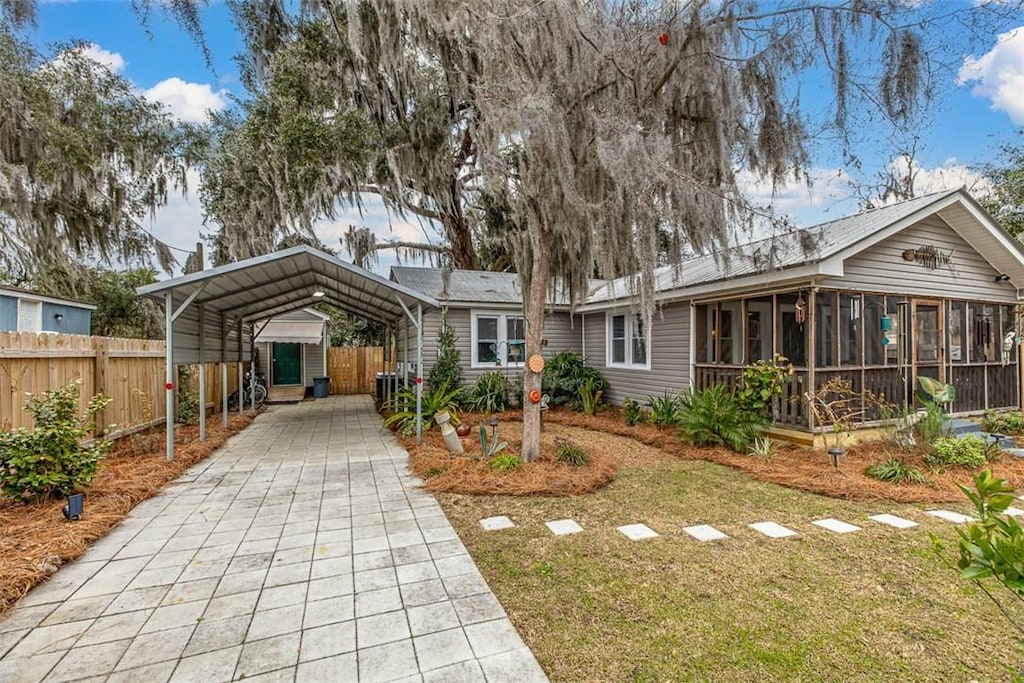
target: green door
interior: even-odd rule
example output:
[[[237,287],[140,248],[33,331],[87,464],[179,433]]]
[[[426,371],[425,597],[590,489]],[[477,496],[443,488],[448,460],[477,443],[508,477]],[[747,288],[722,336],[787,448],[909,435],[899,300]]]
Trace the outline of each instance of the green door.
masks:
[[[273,343],[273,362],[272,385],[301,385],[301,345],[297,343]]]

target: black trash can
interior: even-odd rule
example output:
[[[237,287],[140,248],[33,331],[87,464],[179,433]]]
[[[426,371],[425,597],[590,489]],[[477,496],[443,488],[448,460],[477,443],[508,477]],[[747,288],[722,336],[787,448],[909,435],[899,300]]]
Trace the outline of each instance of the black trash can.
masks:
[[[387,385],[393,384],[395,373],[391,373],[377,372],[375,376],[375,396],[377,400],[382,401],[384,400],[386,384]]]
[[[313,396],[316,398],[325,398],[330,395],[329,388],[329,377],[325,376],[315,376],[313,379]]]

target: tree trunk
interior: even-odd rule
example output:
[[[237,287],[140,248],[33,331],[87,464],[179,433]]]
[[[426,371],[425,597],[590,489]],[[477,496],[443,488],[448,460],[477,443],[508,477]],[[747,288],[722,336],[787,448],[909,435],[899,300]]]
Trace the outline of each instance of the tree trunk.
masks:
[[[454,181],[450,189],[452,211],[442,212],[442,220],[444,224],[447,240],[451,252],[453,266],[458,269],[475,270],[479,267],[469,225],[462,209],[461,199],[456,185]]]
[[[530,285],[527,299],[526,320],[526,356],[527,362],[534,354],[542,354],[543,349],[542,344],[546,294],[548,286],[550,252],[543,243],[547,240],[541,239],[533,244],[533,250]],[[542,382],[542,373],[535,373],[529,368],[529,364],[525,362],[523,370],[523,409],[522,458],[525,462],[534,461],[540,454],[541,419],[540,404],[529,401],[529,392],[535,388],[540,390]]]

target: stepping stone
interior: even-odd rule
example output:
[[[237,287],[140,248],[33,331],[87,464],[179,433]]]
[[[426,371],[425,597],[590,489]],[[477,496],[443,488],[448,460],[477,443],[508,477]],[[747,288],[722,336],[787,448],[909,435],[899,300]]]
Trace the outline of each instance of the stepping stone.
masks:
[[[633,524],[620,527],[617,530],[631,540],[636,541],[657,537],[659,534],[643,524]]]
[[[945,510],[932,510],[925,512],[932,516],[958,524],[965,523],[973,519],[970,517],[956,512]]]
[[[880,514],[871,516],[869,518],[875,521],[900,529],[905,529],[918,526],[918,523],[907,519],[890,514]]]
[[[781,538],[798,535],[795,531],[773,522],[760,522],[747,525],[751,528],[771,538]]]
[[[1024,509],[1022,509],[1010,506],[1005,509],[1004,514],[1014,517],[1024,515]]]
[[[496,516],[494,517],[486,518],[479,521],[484,530],[491,531],[501,530],[511,528],[515,526],[513,522],[506,516]]]
[[[832,518],[824,519],[813,521],[812,524],[834,532],[842,534],[860,531],[861,527]]]
[[[569,519],[550,521],[544,524],[550,529],[552,533],[558,536],[572,534],[582,532],[583,528],[573,520]]]
[[[705,542],[719,540],[728,538],[727,535],[710,525],[699,525],[684,528],[683,531],[699,541]]]

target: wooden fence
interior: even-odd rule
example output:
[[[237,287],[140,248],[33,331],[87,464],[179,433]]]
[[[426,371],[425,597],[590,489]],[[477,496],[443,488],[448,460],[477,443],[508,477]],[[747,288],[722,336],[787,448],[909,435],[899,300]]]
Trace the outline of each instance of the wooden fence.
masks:
[[[80,403],[83,409],[91,396],[98,393],[111,397],[112,401],[96,420],[99,430],[115,425],[118,431],[162,422],[165,417],[165,345],[163,341],[93,337],[76,335],[0,332],[0,429],[32,427],[32,416],[24,410],[27,396],[78,381],[82,383]],[[222,378],[218,364],[207,364],[206,380],[207,406],[217,412],[221,404]],[[237,365],[229,362],[227,392],[237,389]],[[193,367],[192,376],[198,381],[198,367]]]
[[[375,377],[378,372],[393,372],[395,367],[393,358],[384,368],[383,357],[383,347],[333,347],[328,349],[328,363],[327,374],[330,378],[330,390],[333,395],[371,394],[375,393]]]

